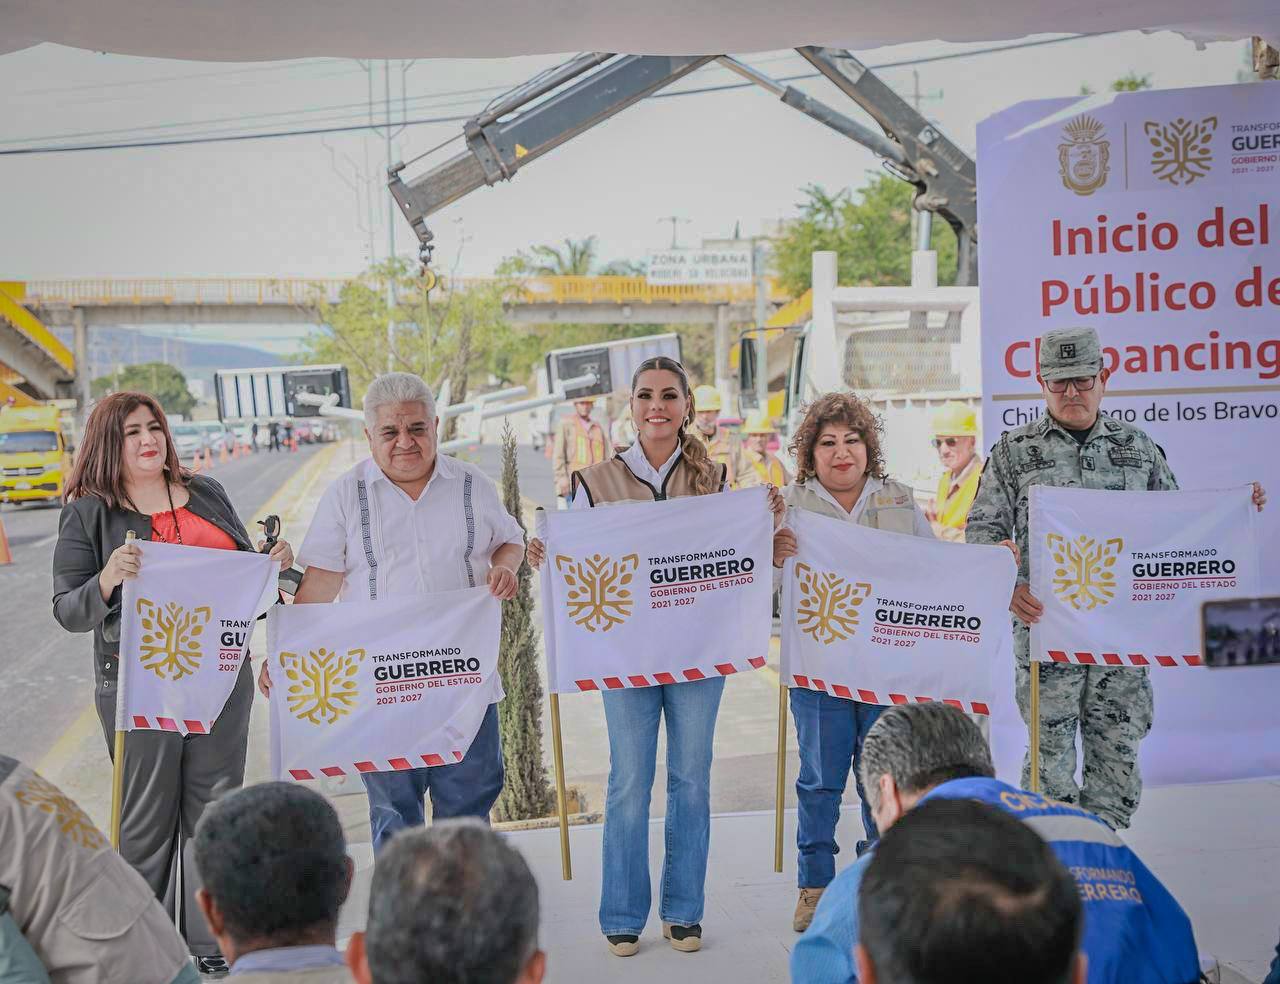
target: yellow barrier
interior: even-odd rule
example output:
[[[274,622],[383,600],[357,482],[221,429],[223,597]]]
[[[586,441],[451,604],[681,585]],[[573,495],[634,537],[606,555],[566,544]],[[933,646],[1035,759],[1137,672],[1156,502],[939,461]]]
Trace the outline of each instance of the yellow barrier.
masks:
[[[79,305],[287,305],[313,306],[321,299],[336,304],[344,288],[352,283],[364,283],[372,289],[381,289],[376,281],[359,279],[311,278],[233,278],[229,279],[88,279],[33,281],[26,283],[26,295],[37,302]],[[518,279],[478,278],[453,278],[444,288],[508,286],[516,296],[515,303],[597,303],[612,304],[752,302],[756,291],[753,284],[715,285],[649,285],[643,277],[601,276],[549,276]],[[769,299],[776,304],[789,298],[770,283]]]
[[[52,357],[68,374],[74,374],[74,358],[70,350],[41,322],[20,303],[24,295],[23,284],[7,282],[0,285],[0,319],[6,321],[21,334]]]

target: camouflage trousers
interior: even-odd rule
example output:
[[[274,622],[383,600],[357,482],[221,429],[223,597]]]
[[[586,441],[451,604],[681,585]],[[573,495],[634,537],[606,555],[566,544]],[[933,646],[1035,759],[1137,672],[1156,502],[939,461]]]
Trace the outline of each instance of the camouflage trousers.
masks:
[[[1154,702],[1147,668],[1119,668],[1040,663],[1040,768],[1041,792],[1054,799],[1077,805],[1101,817],[1115,829],[1126,829],[1139,803],[1142,786],[1137,760],[1139,742],[1151,731]],[[1016,698],[1023,719],[1030,726],[1029,630],[1015,619]],[[1083,755],[1082,783],[1076,785],[1076,738],[1078,729]],[[1030,788],[1029,749],[1023,761],[1022,786]]]

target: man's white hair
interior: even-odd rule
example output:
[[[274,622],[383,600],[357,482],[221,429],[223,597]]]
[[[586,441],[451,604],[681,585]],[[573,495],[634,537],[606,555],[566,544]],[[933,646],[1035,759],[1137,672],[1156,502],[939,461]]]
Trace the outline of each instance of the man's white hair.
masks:
[[[374,427],[378,408],[385,405],[407,402],[416,402],[425,404],[429,418],[435,416],[434,398],[430,389],[423,379],[415,374],[404,372],[392,372],[377,376],[369,386],[363,401],[363,410],[367,429],[372,431]]]

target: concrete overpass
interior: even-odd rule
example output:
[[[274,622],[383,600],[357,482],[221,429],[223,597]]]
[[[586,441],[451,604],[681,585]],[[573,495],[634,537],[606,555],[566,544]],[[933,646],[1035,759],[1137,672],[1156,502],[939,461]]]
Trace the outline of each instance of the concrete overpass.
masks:
[[[77,279],[0,283],[0,383],[6,366],[32,395],[47,397],[75,395],[85,407],[89,401],[88,338],[93,326],[137,326],[169,324],[319,323],[322,305],[337,303],[351,279],[299,278],[233,278],[229,279]],[[504,285],[507,292],[504,308],[514,324],[715,324],[718,351],[728,351],[733,325],[755,323],[755,285],[649,285],[643,277],[547,277],[500,281],[486,278],[456,278],[447,288],[460,289]],[[49,327],[72,328],[74,356]],[[765,314],[772,314],[787,298],[770,288]]]

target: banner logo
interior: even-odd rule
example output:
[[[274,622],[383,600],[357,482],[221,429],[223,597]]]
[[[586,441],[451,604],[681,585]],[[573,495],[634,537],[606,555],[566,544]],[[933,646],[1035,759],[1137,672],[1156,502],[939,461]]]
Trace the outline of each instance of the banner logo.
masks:
[[[1112,538],[1100,544],[1094,539],[1083,534],[1070,541],[1058,533],[1049,533],[1045,540],[1056,565],[1051,576],[1054,593],[1078,611],[1089,611],[1107,604],[1113,599],[1116,587],[1114,565],[1123,546],[1122,538]]]
[[[1169,123],[1145,122],[1144,129],[1152,145],[1151,164],[1154,176],[1175,186],[1187,186],[1210,172],[1212,161],[1210,143],[1218,125],[1218,117],[1212,116],[1197,122],[1179,118]]]
[[[107,840],[80,807],[57,788],[38,775],[32,775],[20,785],[14,796],[18,802],[54,817],[60,832],[79,846],[90,849],[97,849],[107,846]]]
[[[204,605],[189,612],[182,606],[172,602],[162,605],[140,597],[136,603],[137,613],[142,616],[141,624],[143,631],[139,648],[143,667],[151,671],[161,680],[177,681],[196,672],[203,656],[200,635],[212,616],[212,609]]]
[[[836,573],[817,571],[802,563],[796,563],[795,574],[801,588],[801,596],[797,606],[796,619],[798,627],[816,641],[825,645],[848,639],[854,635],[859,620],[859,607],[872,590],[872,585],[864,582],[851,583]]]
[[[634,602],[631,590],[627,588],[639,566],[639,555],[627,554],[618,562],[605,555],[596,554],[582,561],[575,561],[572,557],[560,555],[555,558],[556,567],[568,588],[566,601],[570,620],[592,632],[608,630],[623,623],[632,614]]]
[[[1063,129],[1064,142],[1058,145],[1059,170],[1064,186],[1080,196],[1088,196],[1104,185],[1109,173],[1110,142],[1104,139],[1104,129],[1102,123],[1092,117],[1083,115],[1070,120]]]
[[[354,710],[359,695],[356,673],[367,652],[363,649],[350,649],[344,657],[322,646],[302,656],[296,653],[281,651],[280,662],[290,683],[287,693],[289,711],[299,720],[307,720],[314,724],[333,724],[340,718]]]

